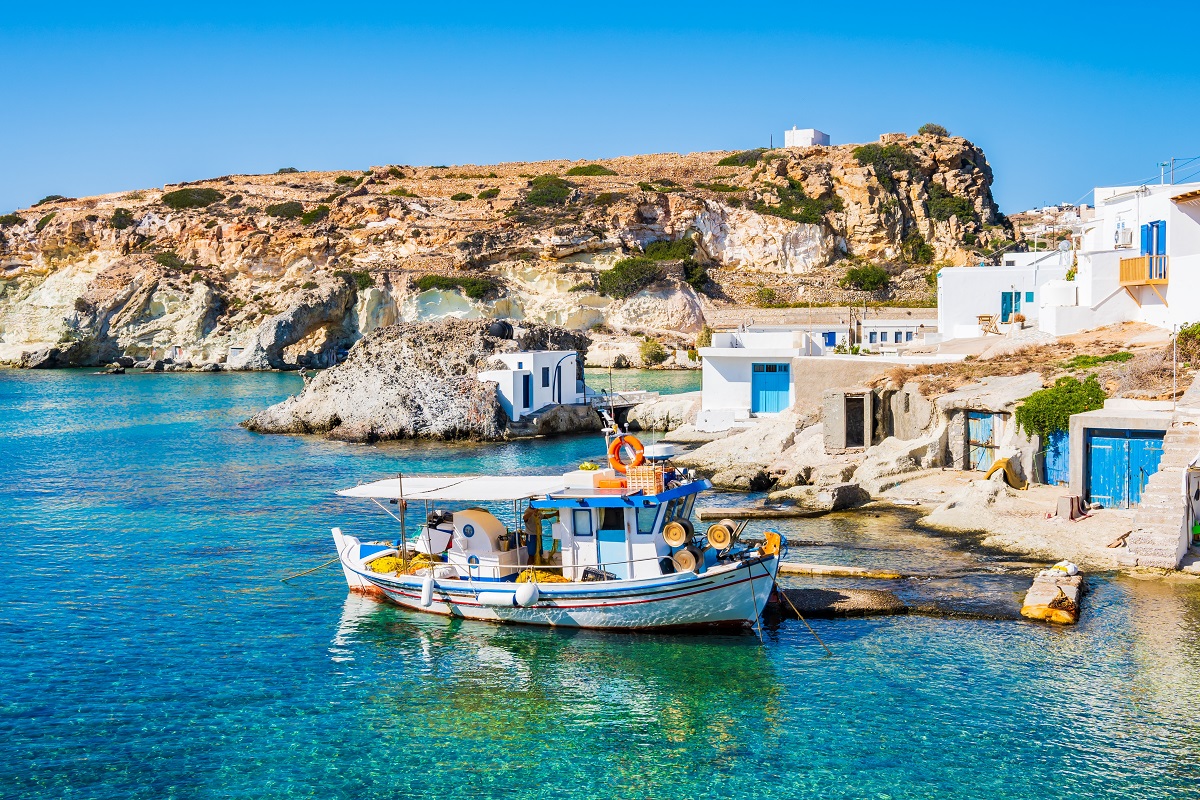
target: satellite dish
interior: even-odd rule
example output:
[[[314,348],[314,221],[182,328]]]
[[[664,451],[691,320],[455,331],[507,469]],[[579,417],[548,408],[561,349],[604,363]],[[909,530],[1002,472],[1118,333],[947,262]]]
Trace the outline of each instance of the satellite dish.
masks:
[[[1072,248],[1071,242],[1064,240],[1058,244],[1057,249],[1062,252],[1069,252]]]

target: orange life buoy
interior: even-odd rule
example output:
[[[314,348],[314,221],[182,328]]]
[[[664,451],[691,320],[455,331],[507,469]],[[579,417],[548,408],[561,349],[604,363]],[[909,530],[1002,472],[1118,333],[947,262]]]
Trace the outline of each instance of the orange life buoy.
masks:
[[[610,466],[618,473],[625,474],[628,467],[638,466],[645,462],[643,446],[637,438],[629,435],[622,435],[613,439],[608,448],[608,457]],[[621,456],[625,447],[631,448],[634,454],[632,459],[628,462],[624,461]]]

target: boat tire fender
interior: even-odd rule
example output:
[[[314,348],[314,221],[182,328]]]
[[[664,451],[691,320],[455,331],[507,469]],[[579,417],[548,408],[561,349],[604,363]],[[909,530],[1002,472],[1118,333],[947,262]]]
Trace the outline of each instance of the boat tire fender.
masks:
[[[428,607],[432,604],[434,585],[434,576],[431,574],[426,576],[422,579],[420,603],[421,607]],[[430,571],[432,574],[432,567]]]
[[[532,582],[522,583],[518,585],[515,592],[513,601],[516,606],[523,607],[530,607],[537,603],[540,596],[540,592],[536,583]]]

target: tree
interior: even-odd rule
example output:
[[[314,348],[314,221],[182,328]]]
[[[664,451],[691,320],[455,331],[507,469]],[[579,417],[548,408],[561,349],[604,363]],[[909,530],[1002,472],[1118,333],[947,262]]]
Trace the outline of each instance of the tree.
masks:
[[[922,135],[943,136],[950,136],[949,132],[944,126],[934,123],[927,123],[918,128],[918,134]]]

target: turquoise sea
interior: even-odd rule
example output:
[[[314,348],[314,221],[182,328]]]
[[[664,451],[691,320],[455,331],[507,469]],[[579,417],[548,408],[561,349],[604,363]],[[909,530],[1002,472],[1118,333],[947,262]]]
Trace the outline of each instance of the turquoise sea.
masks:
[[[762,643],[756,635],[625,635],[499,627],[418,615],[350,596],[336,567],[282,584],[279,579],[332,557],[331,525],[370,535],[395,535],[384,515],[332,495],[334,489],[396,472],[542,472],[568,468],[602,450],[595,436],[499,445],[396,444],[374,447],[248,434],[236,422],[301,387],[297,377],[277,374],[96,376],[72,372],[0,373],[0,495],[5,523],[0,573],[0,796],[6,798],[602,798],[1200,798],[1200,730],[1195,693],[1200,681],[1200,591],[1195,584],[1094,577],[1080,626],[1066,630],[1017,621],[913,616],[811,623],[835,655],[830,658],[796,621],[766,627]],[[892,584],[909,599],[1011,615],[1027,580],[1020,565],[960,540],[917,533],[902,516],[830,516],[786,528],[807,560],[887,564],[939,577]]]

